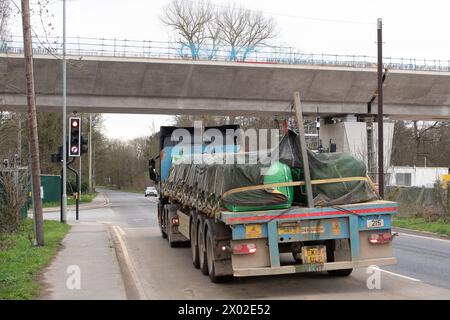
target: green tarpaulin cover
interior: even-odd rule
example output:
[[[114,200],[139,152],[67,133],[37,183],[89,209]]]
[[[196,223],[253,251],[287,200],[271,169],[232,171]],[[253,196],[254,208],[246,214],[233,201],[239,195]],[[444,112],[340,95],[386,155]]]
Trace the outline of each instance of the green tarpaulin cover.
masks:
[[[271,151],[272,156],[278,154],[279,158],[275,161],[271,161],[269,157],[259,158],[250,153],[183,156],[174,159],[168,180],[163,185],[163,193],[187,206],[209,213],[213,213],[219,210],[243,211],[264,210],[288,208],[293,204],[305,204],[305,187],[289,187],[271,188],[233,193],[223,198],[224,193],[229,190],[241,187],[282,182],[303,181],[303,166],[300,155],[299,140],[297,136],[292,130],[281,139],[279,146]],[[308,151],[308,156],[312,180],[333,178],[366,176],[366,168],[363,162],[348,154],[338,153],[322,153],[318,154]],[[378,198],[365,180],[356,182],[334,183],[313,186],[314,204],[318,206],[329,206],[370,201]],[[231,156],[235,161],[229,161]]]

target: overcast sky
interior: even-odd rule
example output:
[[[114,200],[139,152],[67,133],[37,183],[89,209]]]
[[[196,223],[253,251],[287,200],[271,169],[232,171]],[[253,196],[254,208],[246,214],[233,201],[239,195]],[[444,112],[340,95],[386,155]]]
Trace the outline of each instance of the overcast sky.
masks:
[[[379,0],[375,1],[353,0],[317,0],[313,1],[293,0],[242,0],[234,2],[252,9],[259,10],[275,19],[278,25],[279,33],[278,44],[295,47],[304,52],[346,54],[376,55],[376,21],[379,17],[383,18],[384,56],[450,60],[450,43],[449,39],[450,27],[450,0],[429,0],[425,1],[409,0]],[[159,19],[168,0],[67,0],[67,36],[75,36],[134,39],[139,40],[168,41],[171,32],[165,28]],[[146,115],[105,115],[105,132],[110,137],[126,139],[149,134],[153,121],[157,130],[160,125],[170,124],[170,117]],[[62,35],[62,0],[51,0],[50,10],[55,13],[53,35]],[[18,16],[11,30],[17,35],[21,34],[20,20]],[[231,1],[213,0],[214,4],[221,6],[228,5]],[[34,19],[35,30],[39,30],[38,20]],[[14,0],[19,6],[20,0]],[[191,0],[196,3],[202,0]],[[37,0],[30,0],[35,4]]]

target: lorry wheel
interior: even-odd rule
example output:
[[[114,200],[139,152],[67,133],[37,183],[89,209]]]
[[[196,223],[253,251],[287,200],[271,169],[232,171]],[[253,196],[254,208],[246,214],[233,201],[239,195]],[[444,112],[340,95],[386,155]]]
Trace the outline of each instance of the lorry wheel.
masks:
[[[206,249],[207,261],[208,271],[210,279],[213,283],[222,283],[229,282],[233,280],[233,276],[231,275],[216,275],[216,273],[214,265],[214,244],[213,237],[211,229],[208,229],[207,233],[206,244]]]
[[[197,233],[198,235],[197,239],[199,256],[199,267],[203,275],[208,275],[208,265],[207,261],[205,243],[204,228],[204,224],[200,223],[197,229]]]
[[[297,263],[302,263],[302,259],[301,254],[300,252],[292,252],[292,255],[294,259]]]
[[[200,267],[199,260],[199,251],[197,241],[197,230],[195,224],[195,218],[192,218],[190,224],[190,234],[191,250],[193,263],[194,267],[198,269]]]
[[[166,213],[166,206],[163,206],[162,211],[159,215],[159,224],[162,237],[162,238],[166,239],[167,238],[167,234],[164,227],[164,217]]]
[[[330,276],[343,277],[349,276],[352,273],[353,269],[343,269],[339,270],[329,270],[327,271]]]

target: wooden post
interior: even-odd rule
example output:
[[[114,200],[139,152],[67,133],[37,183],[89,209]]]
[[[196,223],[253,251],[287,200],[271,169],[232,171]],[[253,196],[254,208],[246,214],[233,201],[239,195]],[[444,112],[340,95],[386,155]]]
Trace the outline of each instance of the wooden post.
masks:
[[[36,244],[40,246],[44,245],[43,219],[41,193],[40,190],[41,184],[40,175],[39,144],[38,139],[37,122],[35,96],[33,65],[30,14],[29,0],[22,0],[22,16],[23,32],[24,52],[27,90],[26,90],[28,110],[29,142],[29,150],[31,162],[31,172],[33,196],[34,215]]]
[[[294,93],[294,106],[298,124],[299,132],[299,140],[300,144],[302,161],[304,170],[304,174],[305,184],[307,195],[307,206],[312,209],[314,206],[313,196],[308,157],[303,124],[302,108],[301,105],[300,94],[298,91]]]

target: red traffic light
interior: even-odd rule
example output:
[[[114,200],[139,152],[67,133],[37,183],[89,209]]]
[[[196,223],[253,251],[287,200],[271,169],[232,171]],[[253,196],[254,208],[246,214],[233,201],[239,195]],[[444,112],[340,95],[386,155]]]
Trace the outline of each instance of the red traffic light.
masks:
[[[81,118],[77,117],[70,117],[69,120],[70,125],[69,136],[69,156],[72,157],[77,157],[81,156],[81,123]]]

